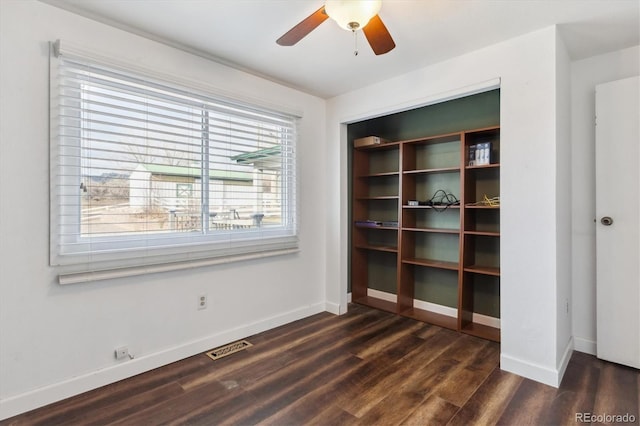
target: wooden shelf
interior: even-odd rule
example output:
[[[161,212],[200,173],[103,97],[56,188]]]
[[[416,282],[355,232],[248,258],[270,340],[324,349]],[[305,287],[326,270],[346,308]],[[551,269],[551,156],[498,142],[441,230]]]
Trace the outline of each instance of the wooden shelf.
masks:
[[[471,335],[496,342],[500,342],[500,329],[485,325],[476,323],[469,323],[461,328],[461,331],[467,334]]]
[[[384,172],[368,174],[365,174],[357,176],[357,178],[371,178],[380,177],[399,176],[400,173],[397,171],[390,171],[388,172]]]
[[[500,268],[498,267],[493,267],[476,265],[473,265],[469,266],[465,266],[464,269],[465,272],[469,272],[486,275],[496,276],[500,276]]]
[[[402,263],[416,265],[425,267],[429,267],[441,269],[452,270],[457,271],[459,268],[459,264],[456,262],[450,262],[434,260],[430,259],[412,258],[405,258],[407,259],[402,259]]]
[[[432,233],[453,234],[459,234],[460,231],[457,229],[451,229],[429,228],[402,228],[403,231],[421,232]]]
[[[376,298],[369,296],[364,296],[351,301],[354,303],[365,305],[374,308],[393,313],[397,313],[397,305],[396,303]]]
[[[407,175],[410,174],[418,174],[441,173],[449,173],[460,172],[460,168],[458,167],[447,167],[443,168],[421,169],[403,171],[403,174]]]
[[[498,168],[500,167],[500,163],[492,163],[492,164],[473,166],[465,166],[465,169],[470,170],[489,169],[493,169]]]
[[[405,209],[435,209],[433,208],[440,209],[460,209],[460,205],[453,205],[445,206],[447,205],[431,206],[421,205],[417,206],[403,205],[402,208]]]
[[[444,315],[412,307],[408,309],[401,312],[400,315],[446,328],[454,330],[457,330],[457,318]]]
[[[354,147],[354,150],[359,151],[367,151],[386,150],[397,149],[399,146],[401,142],[397,141],[398,142],[389,142],[380,144],[366,145],[367,146]]]
[[[499,210],[500,208],[500,206],[496,206],[480,205],[470,205],[468,204],[463,207],[466,209],[486,209]]]
[[[395,253],[399,252],[398,251],[397,247],[387,246],[365,245],[356,245],[355,248],[366,250],[377,251]]]
[[[398,227],[380,226],[372,226],[366,225],[354,224],[355,228],[362,229],[384,230],[396,230],[400,229]]]
[[[467,235],[488,236],[489,237],[500,237],[500,233],[499,232],[479,231],[464,231],[464,234]]]
[[[360,197],[356,197],[356,200],[398,200],[400,196],[394,195],[391,195],[387,196],[370,196]]]
[[[460,137],[460,132],[452,132],[433,136],[416,138],[400,141],[401,143],[422,145],[420,144],[434,144],[453,141]]]

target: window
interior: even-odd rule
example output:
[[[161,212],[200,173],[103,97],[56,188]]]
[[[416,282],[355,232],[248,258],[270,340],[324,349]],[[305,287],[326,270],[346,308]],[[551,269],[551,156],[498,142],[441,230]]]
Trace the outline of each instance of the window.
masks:
[[[52,60],[51,215],[52,265],[110,261],[109,267],[140,265],[278,251],[297,247],[296,189],[295,168],[296,117],[214,96],[204,92],[150,78],[140,74],[63,54]]]

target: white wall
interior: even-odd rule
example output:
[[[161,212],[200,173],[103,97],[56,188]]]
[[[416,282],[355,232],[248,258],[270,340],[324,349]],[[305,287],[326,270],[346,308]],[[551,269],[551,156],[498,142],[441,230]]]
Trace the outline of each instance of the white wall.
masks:
[[[327,195],[327,297],[329,302],[339,304],[341,310],[346,310],[347,276],[347,181],[347,140],[343,124],[418,106],[462,94],[492,79],[501,78],[501,323],[502,327],[501,362],[502,368],[551,385],[558,385],[563,371],[558,354],[570,353],[570,347],[559,347],[558,325],[568,329],[569,317],[559,320],[557,303],[559,287],[565,292],[570,283],[558,283],[558,279],[569,280],[567,270],[558,270],[557,261],[564,258],[557,253],[558,247],[565,248],[567,236],[556,237],[556,226],[566,224],[566,217],[558,218],[559,210],[567,206],[557,204],[557,191],[567,192],[566,174],[555,176],[558,169],[568,170],[566,150],[558,156],[558,143],[566,142],[567,130],[563,127],[558,128],[558,106],[565,113],[564,100],[556,100],[557,84],[561,85],[566,99],[567,81],[558,82],[558,73],[568,73],[566,52],[558,54],[556,27],[550,27],[352,92],[329,100],[327,112],[327,159],[329,165]]]
[[[573,223],[572,232],[573,252],[572,256],[573,332],[576,350],[592,354],[596,353],[596,281],[595,212],[595,85],[602,83],[640,75],[640,46],[633,47],[573,62],[571,66],[572,99],[571,103],[572,141],[572,155],[573,159],[572,176],[573,188],[572,197]]]
[[[570,312],[571,304],[571,255],[572,251],[571,228],[572,215],[571,206],[572,183],[571,178],[571,106],[570,57],[562,40],[559,36],[556,40],[556,160],[555,168],[556,182],[555,204],[556,214],[556,251],[557,255],[556,264],[556,320],[556,367],[561,378],[571,357],[573,348],[571,316]]]
[[[320,206],[324,204],[326,163],[324,145],[325,101],[321,99],[255,77],[35,1],[0,1],[0,124],[0,419],[197,353],[216,346],[321,311],[325,310],[325,214]],[[190,270],[87,284],[61,286],[56,283],[57,269],[48,266],[49,224],[48,42],[59,38],[166,74],[176,74],[229,94],[301,111],[305,117],[300,122],[298,153],[300,166],[301,248],[299,254]],[[116,362],[112,351],[126,344],[136,359]],[[207,310],[196,310],[198,295],[207,293],[210,301]]]

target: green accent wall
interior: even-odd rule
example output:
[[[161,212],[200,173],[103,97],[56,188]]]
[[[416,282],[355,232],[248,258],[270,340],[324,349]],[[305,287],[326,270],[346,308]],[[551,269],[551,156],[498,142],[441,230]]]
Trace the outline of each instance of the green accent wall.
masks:
[[[498,89],[478,94],[380,117],[359,122],[348,125],[348,140],[350,145],[354,139],[374,135],[393,141],[418,138],[485,127],[496,126],[500,124],[500,93]]]

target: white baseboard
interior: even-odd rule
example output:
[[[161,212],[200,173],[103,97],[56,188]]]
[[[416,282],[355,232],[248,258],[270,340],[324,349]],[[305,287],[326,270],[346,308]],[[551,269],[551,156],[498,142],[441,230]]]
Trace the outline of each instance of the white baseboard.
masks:
[[[557,368],[551,368],[526,361],[501,353],[500,362],[500,369],[531,379],[535,381],[558,388],[572,355],[573,347],[573,338],[571,338],[567,344]]]
[[[413,305],[414,307],[422,310],[440,314],[451,317],[457,317],[457,309],[450,307],[420,300],[414,299]]]
[[[367,289],[367,296],[387,301],[394,303],[397,303],[397,295],[395,294],[377,290],[373,289]]]
[[[500,329],[501,327],[501,322],[500,318],[497,318],[477,313],[473,313],[472,318],[472,323],[480,324]]]
[[[500,359],[500,368],[505,371],[513,373],[535,381],[555,387],[558,387],[558,370],[550,368],[513,357],[506,354],[502,353]]]
[[[560,385],[566,370],[571,358],[574,348],[574,339],[572,336],[567,343],[562,357],[558,366],[558,386]]]
[[[578,337],[574,337],[574,350],[592,355],[597,355],[597,343],[594,341]]]
[[[100,387],[174,362],[206,351],[210,349],[316,314],[325,311],[328,305],[324,302],[303,307],[268,318],[231,329],[171,348],[147,355],[139,355],[135,358],[124,363],[105,368],[14,396],[0,400],[0,420],[8,418]]]
[[[425,311],[432,312],[451,317],[456,318],[458,314],[457,309],[450,307],[420,300],[414,299],[413,305],[414,307]],[[472,319],[474,323],[482,324],[496,328],[500,328],[500,319],[476,313],[474,313]],[[397,302],[397,296],[394,294],[368,288],[367,293],[368,296],[395,303]]]
[[[326,302],[325,305],[325,311],[326,311],[335,315],[340,315],[341,311],[340,306],[341,305],[336,303],[330,302]]]
[[[423,310],[451,317],[457,317],[457,309],[455,308],[423,301],[419,300],[414,300],[414,307]],[[500,320],[501,319],[481,314],[473,313],[472,320],[475,323],[484,325],[496,328],[500,328]]]

